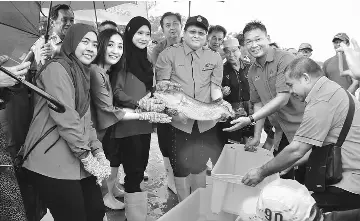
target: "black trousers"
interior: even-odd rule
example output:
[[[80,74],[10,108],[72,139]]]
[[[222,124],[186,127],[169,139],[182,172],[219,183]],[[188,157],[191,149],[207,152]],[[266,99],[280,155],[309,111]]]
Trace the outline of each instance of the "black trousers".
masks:
[[[64,180],[51,178],[28,170],[26,170],[28,178],[39,192],[40,198],[44,201],[51,213],[55,221],[102,221],[105,214],[105,208],[100,187],[96,183],[96,178],[93,176],[88,177],[81,180]]]
[[[355,209],[359,209],[360,207],[360,195],[352,193],[336,187],[331,187],[326,188],[325,192],[319,193],[313,193],[312,196],[315,200],[317,204],[323,211],[323,212],[340,211],[350,210]]]
[[[171,124],[157,124],[157,130],[158,142],[160,150],[164,158],[165,157],[169,157],[169,150],[171,147],[171,135],[172,137],[171,130]]]
[[[175,177],[185,177],[191,174],[198,174],[203,171],[207,168],[206,164],[209,158],[211,159],[213,163],[216,163],[222,151],[223,145],[218,135],[218,130],[217,126],[214,127],[202,133],[199,132],[197,121],[194,122],[191,135],[174,127],[171,127],[171,134],[172,142],[171,149],[169,152],[169,157],[170,161]]]
[[[288,139],[287,139],[285,134],[283,132],[282,138],[279,145],[278,150],[274,150],[274,156],[276,156],[288,145],[289,145]],[[282,179],[295,179],[295,170],[293,169],[292,168],[289,172],[281,176]]]
[[[116,141],[120,148],[122,153],[122,162],[125,174],[124,184],[125,192],[130,193],[141,192],[140,185],[144,178],[144,172],[146,169],[148,163],[150,147],[151,138],[151,134],[142,134],[123,138],[116,138]]]

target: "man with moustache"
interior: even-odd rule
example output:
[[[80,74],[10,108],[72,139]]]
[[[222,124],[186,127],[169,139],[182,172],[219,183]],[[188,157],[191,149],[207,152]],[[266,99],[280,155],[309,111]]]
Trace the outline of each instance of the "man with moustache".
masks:
[[[180,35],[182,26],[181,20],[181,16],[179,13],[165,12],[161,18],[160,23],[163,32],[165,36],[165,39],[155,46],[152,52],[151,59],[154,65],[155,65],[159,55],[164,49],[173,45],[180,43],[181,39]],[[176,194],[176,189],[174,181],[174,177],[173,170],[170,163],[168,151],[170,151],[171,145],[168,138],[169,136],[169,132],[171,129],[171,125],[167,124],[157,124],[157,133],[158,137],[159,147],[163,156],[164,162],[164,166],[166,171],[167,177],[167,182],[168,188]]]
[[[210,26],[207,39],[208,39],[208,47],[212,50],[219,53],[224,60],[225,56],[225,55],[221,47],[224,41],[225,35],[226,37],[227,32],[225,28],[219,25],[214,25],[216,26]]]
[[[184,42],[166,48],[159,56],[156,63],[156,77],[159,84],[168,81],[179,84],[186,94],[200,101],[208,103],[212,101],[218,102],[219,105],[223,105],[231,110],[231,105],[222,99],[221,85],[223,74],[223,64],[219,54],[204,46],[209,25],[207,19],[200,15],[189,17],[184,28]],[[206,164],[209,158],[217,157],[221,154],[222,145],[218,133],[215,121],[196,121],[189,119],[186,124],[174,120],[171,124],[171,134],[168,138],[171,145],[171,149],[169,153],[170,162],[174,172],[176,189],[179,200],[183,200],[199,187],[206,187]]]
[[[74,14],[70,6],[64,4],[60,4],[51,8],[50,15],[50,20],[52,29],[52,33],[50,35],[47,43],[45,45],[45,40],[44,36],[40,37],[34,44],[31,49],[33,50],[38,71],[41,67],[41,66],[45,64],[45,60],[54,56],[55,53],[59,52],[63,40],[66,34],[69,29],[74,23]]]
[[[297,99],[292,97],[286,84],[284,72],[288,65],[295,57],[291,54],[282,50],[272,48],[269,46],[270,42],[266,27],[259,21],[252,21],[246,25],[243,31],[245,41],[245,45],[251,55],[256,58],[249,70],[248,78],[250,89],[250,100],[254,105],[254,114],[247,117],[240,117],[232,122],[233,126],[223,130],[228,131],[234,131],[249,125],[255,125],[255,131],[253,139],[248,142],[245,146],[246,149],[250,148],[252,149],[259,145],[265,118],[268,117],[271,124],[275,129],[274,142],[275,156],[286,146],[291,142],[301,122],[304,111],[305,105]],[[294,172],[291,171],[282,177],[294,179]]]
[[[180,37],[182,25],[181,19],[181,15],[179,13],[167,12],[162,15],[160,22],[161,27],[165,37],[165,39],[157,44],[154,48],[152,54],[151,59],[154,65],[155,65],[158,57],[161,52],[166,48],[170,46],[178,43],[181,41],[181,37]]]

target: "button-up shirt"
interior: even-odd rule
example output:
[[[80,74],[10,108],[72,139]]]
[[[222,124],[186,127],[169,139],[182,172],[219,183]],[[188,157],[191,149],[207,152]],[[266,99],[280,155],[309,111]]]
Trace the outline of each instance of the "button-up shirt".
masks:
[[[34,53],[37,69],[39,70],[44,63],[45,65],[45,60],[41,58],[40,52],[41,48],[45,43],[45,38],[46,37],[42,36],[32,45],[31,49]],[[52,48],[55,52],[59,52],[60,50],[61,45],[62,41],[60,37],[54,32],[49,36],[48,43],[49,41],[52,47]]]
[[[250,89],[250,99],[252,103],[262,102],[263,106],[276,97],[277,93],[289,93],[289,89],[285,82],[285,69],[295,57],[291,54],[282,50],[274,49],[269,49],[264,66],[263,68],[256,60],[249,69],[249,77],[248,77]],[[305,107],[305,104],[292,96],[290,96],[289,102],[282,108],[268,117],[275,130],[275,141],[274,143],[276,149],[280,142],[282,136],[282,132],[284,132],[289,142],[291,142],[301,122]]]
[[[156,67],[156,75],[157,81],[165,80],[169,80],[172,82],[179,83],[184,91],[184,93],[202,102],[211,103],[211,91],[210,87],[211,83],[221,86],[223,74],[223,64],[219,54],[205,47],[202,47],[194,52],[186,43],[180,43],[167,48],[162,52],[160,54],[157,60]],[[171,125],[187,133],[191,133],[194,122],[194,120],[189,119],[187,123],[173,121]],[[208,130],[215,126],[216,122],[214,121],[199,121],[198,124],[200,133]]]

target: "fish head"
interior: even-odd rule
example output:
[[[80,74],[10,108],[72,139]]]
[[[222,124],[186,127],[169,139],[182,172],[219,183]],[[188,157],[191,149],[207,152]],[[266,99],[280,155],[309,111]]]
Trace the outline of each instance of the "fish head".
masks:
[[[221,116],[220,121],[225,121],[229,118],[235,118],[235,112],[231,106],[220,105],[221,109]]]

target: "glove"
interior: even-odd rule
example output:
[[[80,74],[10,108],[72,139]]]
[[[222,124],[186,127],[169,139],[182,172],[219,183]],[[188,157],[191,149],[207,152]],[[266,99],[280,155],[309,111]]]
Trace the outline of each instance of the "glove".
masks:
[[[160,91],[173,90],[183,91],[183,89],[182,89],[180,84],[171,82],[169,81],[160,81],[160,82],[156,84],[156,91]]]
[[[147,95],[142,98],[138,101],[138,105],[140,108],[150,112],[160,112],[164,111],[165,107],[166,106],[164,102],[163,103],[160,99],[154,98],[150,98],[151,94],[152,93],[148,93]]]
[[[108,166],[103,165],[91,154],[93,153],[89,153],[87,157],[81,160],[84,166],[84,169],[97,178],[97,184],[101,186],[103,180],[107,179],[110,176],[111,172],[111,168]]]
[[[109,167],[110,167],[110,162],[106,157],[104,153],[105,152],[97,152],[99,153],[95,154],[95,156],[99,163],[104,166]]]
[[[224,96],[228,96],[231,92],[230,87],[226,86],[224,87],[222,87],[221,90]]]
[[[150,122],[151,123],[170,123],[172,118],[166,114],[162,113],[152,112],[142,112],[141,114],[140,112],[139,120],[146,120]]]

